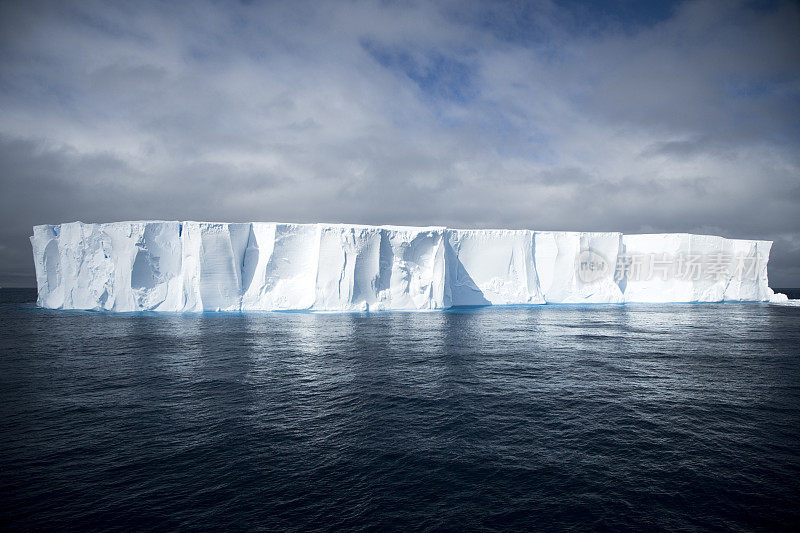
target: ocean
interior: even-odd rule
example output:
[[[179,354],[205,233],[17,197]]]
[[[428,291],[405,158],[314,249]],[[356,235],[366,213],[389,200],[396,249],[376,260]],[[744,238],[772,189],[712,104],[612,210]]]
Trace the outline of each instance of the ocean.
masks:
[[[469,308],[427,313],[331,314],[280,313],[171,315],[52,311],[34,307],[35,291],[4,289],[0,295],[0,520],[10,530],[51,529],[121,531],[180,530],[491,530],[790,530],[800,527],[800,308],[755,303],[501,307]]]

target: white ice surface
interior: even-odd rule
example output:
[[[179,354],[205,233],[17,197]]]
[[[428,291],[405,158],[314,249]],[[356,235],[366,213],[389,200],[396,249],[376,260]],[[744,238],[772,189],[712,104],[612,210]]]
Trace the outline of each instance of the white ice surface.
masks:
[[[619,282],[627,302],[709,302],[732,301],[768,301],[773,293],[768,285],[767,264],[772,241],[761,241],[730,239],[714,236],[679,233],[675,234],[643,234],[622,236],[622,251],[630,257],[645,257],[654,259],[652,264],[638,264],[638,268],[651,269],[653,275],[632,279],[625,277]],[[674,270],[684,268],[690,272],[697,267],[700,276],[679,276]],[[719,268],[723,267],[731,274],[716,276],[709,275],[709,267]],[[668,258],[669,267],[662,270],[657,266],[660,256]],[[687,259],[683,263],[674,260],[681,257]],[[752,269],[747,273],[740,269]]]
[[[771,304],[786,305],[791,305],[793,306],[800,305],[800,300],[790,300],[787,295],[780,293],[775,293],[770,297],[769,301]]]
[[[343,311],[393,310],[429,310],[468,305],[514,305],[556,303],[774,301],[781,299],[768,287],[767,264],[771,243],[686,234],[625,235],[618,233],[574,232],[542,232],[526,230],[461,230],[438,227],[408,227],[335,224],[232,223],[140,221],[99,224],[72,223],[36,226],[31,238],[39,293],[38,305],[46,308],[179,312],[283,310]],[[713,258],[725,257],[725,276],[686,278],[669,269],[644,278],[627,271],[620,276],[619,266],[625,256],[657,258],[665,254],[669,257],[692,257],[708,269]],[[750,276],[736,270],[743,259],[755,269]]]

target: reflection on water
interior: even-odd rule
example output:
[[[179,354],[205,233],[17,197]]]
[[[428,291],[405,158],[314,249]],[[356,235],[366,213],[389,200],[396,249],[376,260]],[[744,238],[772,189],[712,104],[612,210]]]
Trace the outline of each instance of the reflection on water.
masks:
[[[455,528],[608,527],[613,528],[784,527],[800,518],[800,379],[798,309],[761,305],[557,306],[459,309],[440,313],[123,315],[46,311],[15,303],[0,305],[0,399],[2,403],[0,479],[4,488],[3,520],[19,527],[57,527],[65,519],[80,527],[324,528]]]

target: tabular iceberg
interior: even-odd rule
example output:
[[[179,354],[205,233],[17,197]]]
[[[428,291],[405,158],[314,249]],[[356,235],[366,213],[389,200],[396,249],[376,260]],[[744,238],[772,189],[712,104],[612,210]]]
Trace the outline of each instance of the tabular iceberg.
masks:
[[[98,224],[73,223],[35,226],[31,237],[38,287],[38,304],[45,308],[175,312],[287,310],[336,311],[421,310],[445,309],[453,306],[576,303],[768,301],[779,297],[768,287],[767,266],[771,242],[685,234],[626,235],[610,232],[545,232],[526,230],[461,230],[442,227],[410,227],[337,224],[230,223],[158,221],[141,221]]]

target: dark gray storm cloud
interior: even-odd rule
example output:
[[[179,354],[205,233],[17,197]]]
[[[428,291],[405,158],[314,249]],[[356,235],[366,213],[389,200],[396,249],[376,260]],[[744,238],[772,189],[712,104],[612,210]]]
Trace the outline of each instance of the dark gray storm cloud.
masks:
[[[800,10],[796,3],[749,3],[724,0],[660,4],[656,11],[621,1],[598,7],[559,2],[444,2],[112,3],[6,2],[0,5],[0,285],[34,285],[28,238],[32,224],[153,218],[238,221],[279,220],[639,232],[684,231],[776,240],[770,270],[772,286],[800,286]]]

